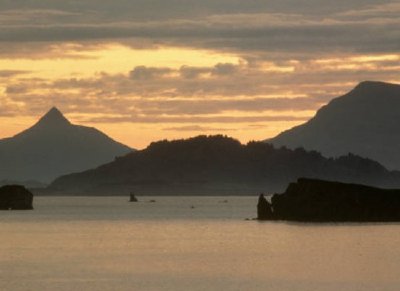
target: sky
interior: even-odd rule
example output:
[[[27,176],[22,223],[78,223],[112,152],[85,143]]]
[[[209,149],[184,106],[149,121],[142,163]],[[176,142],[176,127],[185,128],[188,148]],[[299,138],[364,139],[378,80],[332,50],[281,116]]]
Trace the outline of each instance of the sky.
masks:
[[[306,121],[322,106],[333,98],[345,93],[364,79],[400,83],[400,1],[386,0],[245,0],[84,0],[0,0],[0,138],[9,137],[30,126],[53,106],[58,107],[73,123],[96,127],[115,139],[137,149],[146,147],[151,141],[189,137],[201,134],[222,134],[234,137],[244,142],[265,139]]]

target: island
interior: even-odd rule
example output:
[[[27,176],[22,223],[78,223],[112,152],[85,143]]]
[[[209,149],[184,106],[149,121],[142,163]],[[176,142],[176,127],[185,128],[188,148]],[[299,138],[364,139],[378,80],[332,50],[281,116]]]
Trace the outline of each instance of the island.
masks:
[[[400,221],[400,190],[390,189],[384,189],[356,184],[352,184],[314,179],[300,178],[294,183],[290,183],[285,192],[281,194],[274,194],[269,202],[262,194],[259,196],[258,209],[258,220],[278,220],[308,222],[391,222]]]
[[[23,186],[17,185],[6,185],[0,188],[0,210],[33,210],[33,194]]]

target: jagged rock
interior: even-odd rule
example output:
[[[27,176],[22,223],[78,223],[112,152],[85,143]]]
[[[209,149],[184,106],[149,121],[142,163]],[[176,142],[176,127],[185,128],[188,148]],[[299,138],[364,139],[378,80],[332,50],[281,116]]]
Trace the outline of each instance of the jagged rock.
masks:
[[[24,187],[19,185],[7,185],[0,188],[0,210],[29,210],[33,209],[33,194]]]
[[[400,221],[400,190],[381,189],[362,185],[301,178],[295,183],[291,183],[283,194],[276,194],[271,198],[273,212],[271,219],[278,220],[303,221],[308,222],[371,222]]]
[[[272,219],[272,210],[271,205],[266,199],[264,196],[264,194],[260,194],[257,207],[257,219],[260,220],[267,220]]]

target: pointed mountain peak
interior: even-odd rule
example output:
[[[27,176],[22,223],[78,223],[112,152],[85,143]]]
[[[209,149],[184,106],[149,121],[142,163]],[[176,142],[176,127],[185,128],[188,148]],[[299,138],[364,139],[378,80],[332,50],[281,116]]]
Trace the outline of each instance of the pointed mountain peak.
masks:
[[[71,124],[68,119],[67,120],[58,108],[54,107],[53,107],[42,117],[41,117],[37,124],[40,125],[48,125],[52,126],[59,125],[69,125]]]

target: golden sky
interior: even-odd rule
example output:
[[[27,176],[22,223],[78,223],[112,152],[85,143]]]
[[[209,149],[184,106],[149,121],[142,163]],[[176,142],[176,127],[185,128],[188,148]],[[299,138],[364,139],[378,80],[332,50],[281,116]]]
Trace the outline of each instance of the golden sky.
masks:
[[[314,115],[316,110],[333,98],[351,90],[359,81],[374,80],[398,83],[400,67],[400,5],[397,1],[361,0],[334,4],[320,0],[298,0],[296,8],[287,1],[249,1],[221,0],[218,4],[214,1],[170,1],[116,0],[111,4],[98,0],[84,1],[78,4],[74,1],[43,0],[39,1],[8,1],[0,4],[0,120],[0,138],[11,136],[30,126],[51,107],[56,106],[74,123],[96,127],[121,142],[139,149],[156,140],[222,133],[244,141],[266,139],[307,120]]]

